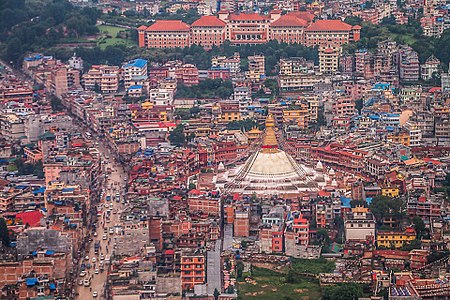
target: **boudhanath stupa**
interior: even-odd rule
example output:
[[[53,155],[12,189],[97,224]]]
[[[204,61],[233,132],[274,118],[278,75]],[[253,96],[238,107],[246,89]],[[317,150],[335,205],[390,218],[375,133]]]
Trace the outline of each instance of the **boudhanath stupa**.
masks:
[[[216,186],[223,192],[228,193],[241,193],[245,195],[272,196],[272,195],[285,196],[295,196],[302,192],[312,192],[317,191],[326,184],[328,177],[322,165],[319,161],[314,169],[298,163],[287,153],[279,148],[274,128],[275,124],[273,116],[269,114],[266,120],[266,125],[261,148],[257,151],[250,155],[244,164],[226,171],[222,163],[219,167],[219,172],[215,179]]]

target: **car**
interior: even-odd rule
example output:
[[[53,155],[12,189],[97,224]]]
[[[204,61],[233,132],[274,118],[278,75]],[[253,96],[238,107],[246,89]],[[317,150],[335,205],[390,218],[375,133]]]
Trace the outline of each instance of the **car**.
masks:
[[[81,271],[79,276],[82,277],[86,276],[86,272],[85,271]]]
[[[107,237],[105,233],[102,238],[103,240],[107,240]]]
[[[95,290],[92,294],[92,295],[95,299],[98,295],[98,292],[96,291]]]
[[[83,285],[83,281],[81,278],[78,283],[79,286],[82,286]]]
[[[105,257],[102,253],[100,256],[101,261],[102,260],[106,259],[105,258]]]
[[[89,256],[87,254],[85,257],[85,260],[89,261],[87,260],[89,260]]]
[[[85,287],[91,286],[90,285],[90,280],[86,279],[84,279],[83,284]]]
[[[99,274],[99,269],[97,267],[94,272],[95,274]]]
[[[97,237],[98,236],[97,232],[94,232],[94,237]]]
[[[92,259],[92,263],[95,263],[96,261],[96,257],[93,257]]]
[[[109,230],[109,234],[114,234],[114,228],[111,227]]]

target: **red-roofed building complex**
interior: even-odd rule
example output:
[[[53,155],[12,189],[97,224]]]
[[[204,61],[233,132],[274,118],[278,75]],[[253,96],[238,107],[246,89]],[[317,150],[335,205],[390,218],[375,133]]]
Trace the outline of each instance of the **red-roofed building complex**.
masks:
[[[225,38],[225,33],[226,23],[218,18],[214,16],[203,16],[191,25],[191,44],[201,45],[206,49],[210,49],[214,46],[219,46],[224,42]]]
[[[318,45],[322,46],[337,45],[342,45],[351,41],[358,41],[360,38],[360,33],[361,27],[357,25],[353,26],[339,20],[317,20],[305,29],[304,40],[304,44],[307,46],[313,46]]]
[[[156,48],[174,48],[178,47],[182,48],[185,47],[190,46],[190,29],[189,25],[179,20],[159,20],[149,27],[141,26],[138,28],[139,42],[139,47]]]
[[[194,44],[203,46],[206,50],[215,46],[221,45],[225,40],[229,40],[233,45],[266,43],[270,40],[278,40],[279,42],[303,44],[310,46],[340,46],[351,41],[357,41],[360,37],[360,26],[352,26],[339,20],[318,20],[313,23],[314,15],[308,12],[290,12],[284,15],[278,10],[273,10],[267,16],[254,13],[242,13],[236,14],[225,11],[220,11],[217,16],[203,16],[191,25],[186,24],[178,20],[159,20],[150,26],[141,26],[137,29],[139,34],[139,46],[150,48],[170,48],[190,46]]]

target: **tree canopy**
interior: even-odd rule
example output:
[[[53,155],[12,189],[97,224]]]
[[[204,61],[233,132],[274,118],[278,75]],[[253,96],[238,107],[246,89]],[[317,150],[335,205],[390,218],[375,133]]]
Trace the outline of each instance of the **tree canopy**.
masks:
[[[184,132],[184,126],[181,124],[180,124],[173,130],[172,130],[169,136],[169,141],[173,144],[179,146],[183,145],[186,141],[186,136]]]
[[[328,286],[324,287],[323,292],[323,300],[350,300],[357,299],[363,295],[363,289],[361,285],[354,283],[347,283],[343,284],[340,284],[332,286]]]

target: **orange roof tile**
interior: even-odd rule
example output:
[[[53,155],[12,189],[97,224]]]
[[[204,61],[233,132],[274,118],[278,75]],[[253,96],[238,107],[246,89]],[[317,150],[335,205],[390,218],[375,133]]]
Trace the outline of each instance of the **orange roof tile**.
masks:
[[[274,21],[271,25],[271,27],[306,27],[308,24],[308,22],[293,15],[282,15],[278,20]]]
[[[202,17],[194,22],[191,26],[194,27],[225,27],[226,23],[221,20],[215,16],[202,16]]]
[[[306,31],[350,31],[352,28],[352,26],[346,23],[339,20],[318,20],[313,23],[307,28],[306,27]]]
[[[254,13],[242,13],[238,14],[230,14],[228,17],[229,20],[241,21],[245,20],[260,21],[269,19],[269,17]]]
[[[139,30],[146,30],[147,28],[147,26],[143,25],[141,25],[141,26],[136,29]]]
[[[315,17],[314,14],[304,11],[296,11],[294,12],[290,12],[286,14],[289,15],[293,15],[308,22],[308,23],[312,22]]]
[[[153,24],[146,29],[146,31],[189,31],[190,29],[189,25],[179,20],[158,20]]]

